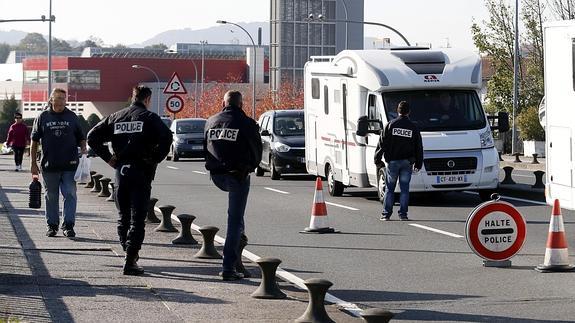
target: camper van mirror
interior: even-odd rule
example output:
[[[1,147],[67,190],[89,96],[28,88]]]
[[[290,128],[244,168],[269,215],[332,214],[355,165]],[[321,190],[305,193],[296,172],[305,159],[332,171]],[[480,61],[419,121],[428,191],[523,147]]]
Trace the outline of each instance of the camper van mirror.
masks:
[[[356,134],[359,136],[366,136],[368,132],[368,128],[369,124],[367,117],[368,116],[361,116],[358,120],[357,125],[357,129]]]
[[[270,134],[268,130],[266,129],[265,129],[261,131],[261,136],[270,136]]]
[[[509,116],[507,112],[499,112],[498,115],[498,128],[499,132],[506,132],[510,129],[509,120]]]

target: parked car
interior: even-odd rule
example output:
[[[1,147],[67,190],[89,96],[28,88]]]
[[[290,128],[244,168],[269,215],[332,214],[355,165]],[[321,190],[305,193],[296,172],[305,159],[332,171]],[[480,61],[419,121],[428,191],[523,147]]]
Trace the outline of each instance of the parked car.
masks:
[[[262,160],[256,171],[256,176],[263,176],[265,171],[270,171],[272,181],[279,179],[285,174],[307,173],[305,162],[305,139],[304,110],[274,110],[266,112],[260,116],[258,121],[263,147]]]
[[[172,121],[172,119],[170,117],[166,116],[162,116],[161,119],[168,128],[170,128]]]
[[[205,157],[204,146],[204,127],[207,119],[197,118],[186,118],[184,119],[177,119],[172,121],[170,129],[173,134],[173,140],[169,154],[167,158],[169,160],[178,161],[181,157],[200,158]]]

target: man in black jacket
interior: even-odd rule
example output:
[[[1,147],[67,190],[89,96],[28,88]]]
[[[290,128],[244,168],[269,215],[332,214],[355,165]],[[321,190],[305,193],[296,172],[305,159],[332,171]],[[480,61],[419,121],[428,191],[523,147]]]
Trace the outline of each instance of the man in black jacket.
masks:
[[[117,186],[115,200],[120,217],[117,228],[120,242],[126,253],[126,257],[123,273],[127,275],[141,275],[145,270],[137,265],[138,255],[145,236],[145,220],[151,192],[151,184],[154,178],[157,165],[167,156],[172,140],[171,132],[158,115],[148,110],[152,93],[149,87],[138,86],[133,89],[132,100],[132,105],[108,116],[95,126],[88,134],[88,143],[97,154],[112,167],[116,169],[115,182]],[[113,155],[104,143],[112,141]]]
[[[243,112],[242,108],[243,104],[241,92],[236,91],[230,91],[225,94],[223,103],[224,107],[223,111],[209,118],[205,126],[205,133],[206,169],[210,171],[211,179],[218,188],[228,193],[228,217],[226,238],[224,248],[223,268],[222,275],[224,281],[241,279],[245,276],[235,270],[235,263],[240,256],[238,251],[241,237],[244,232],[244,216],[250,185],[250,174],[259,165],[262,155],[262,144],[257,123]]]
[[[404,221],[408,220],[409,186],[411,178],[412,170],[417,172],[421,169],[423,161],[423,152],[421,135],[417,127],[409,118],[410,109],[409,105],[405,100],[399,103],[397,110],[399,115],[396,119],[389,122],[381,132],[379,141],[375,152],[374,161],[378,169],[384,166],[382,160],[382,155],[387,164],[386,171],[386,188],[384,198],[384,205],[381,220],[385,221],[389,220],[393,210],[394,198],[394,193],[398,177],[400,188],[400,205],[399,214],[400,220]]]

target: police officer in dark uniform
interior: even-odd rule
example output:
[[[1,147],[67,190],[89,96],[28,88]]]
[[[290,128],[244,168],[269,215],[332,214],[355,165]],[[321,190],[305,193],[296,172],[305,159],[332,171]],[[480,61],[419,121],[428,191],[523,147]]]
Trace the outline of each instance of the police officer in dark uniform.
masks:
[[[417,127],[409,118],[410,109],[409,105],[405,100],[399,103],[397,110],[399,116],[395,119],[389,122],[381,132],[379,141],[375,152],[374,161],[378,169],[385,166],[382,161],[382,155],[387,164],[386,171],[386,186],[383,209],[381,220],[386,221],[390,219],[392,212],[394,201],[394,193],[397,182],[399,178],[400,192],[400,203],[399,216],[401,221],[408,221],[409,187],[412,171],[418,172],[421,169],[423,161],[423,152],[421,135]]]
[[[243,104],[241,92],[235,91],[230,91],[225,94],[223,103],[224,107],[223,111],[209,118],[205,126],[205,141],[206,161],[205,166],[210,172],[211,179],[218,188],[228,193],[228,210],[227,231],[224,250],[222,278],[227,281],[242,279],[244,275],[236,271],[235,263],[241,255],[239,253],[239,246],[241,237],[244,233],[244,214],[250,187],[250,174],[259,165],[262,155],[262,144],[257,123],[243,112],[242,108]]]
[[[111,166],[116,169],[115,182],[117,186],[115,199],[120,218],[117,227],[120,242],[126,254],[125,264],[123,270],[124,275],[141,275],[145,270],[137,265],[138,255],[145,236],[145,220],[151,192],[151,184],[154,178],[157,165],[165,158],[168,153],[172,140],[171,132],[158,115],[148,110],[152,94],[151,89],[145,86],[138,86],[133,89],[132,100],[132,105],[108,116],[95,126],[88,134],[88,143],[95,153]],[[105,142],[112,142],[113,155],[109,150]]]

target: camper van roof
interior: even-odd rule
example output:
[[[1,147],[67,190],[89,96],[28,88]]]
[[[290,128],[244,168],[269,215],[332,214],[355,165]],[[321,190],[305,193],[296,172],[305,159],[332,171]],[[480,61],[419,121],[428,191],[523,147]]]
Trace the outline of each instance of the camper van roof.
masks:
[[[312,59],[312,63],[307,63],[306,68],[313,74],[337,74],[355,78],[360,85],[372,91],[388,91],[408,88],[412,89],[419,88],[441,87],[458,88],[471,88],[476,89],[481,87],[481,61],[479,56],[472,52],[453,48],[435,50],[427,49],[410,49],[374,50],[345,50],[333,57],[323,57],[319,60]]]

